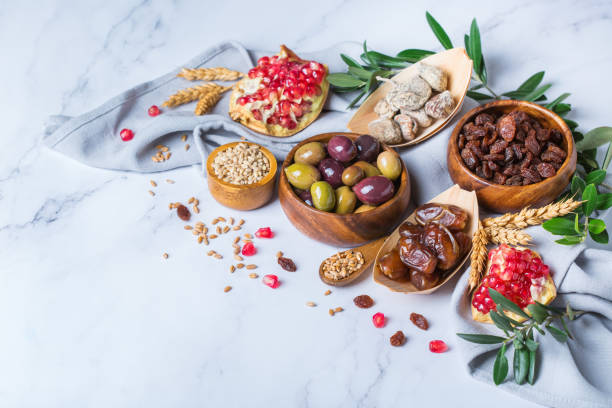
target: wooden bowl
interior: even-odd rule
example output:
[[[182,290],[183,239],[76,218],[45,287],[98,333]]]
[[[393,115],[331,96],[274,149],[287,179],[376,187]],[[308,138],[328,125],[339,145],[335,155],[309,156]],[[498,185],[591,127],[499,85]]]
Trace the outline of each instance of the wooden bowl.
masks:
[[[452,180],[464,189],[475,191],[480,204],[495,212],[516,212],[527,206],[538,207],[547,205],[558,197],[569,183],[576,168],[577,155],[571,131],[563,119],[551,111],[537,104],[525,101],[507,100],[500,100],[477,107],[466,113],[458,122],[454,129],[449,141],[447,153],[447,165]],[[458,147],[458,136],[465,124],[479,114],[483,112],[507,113],[517,109],[525,112],[539,121],[542,125],[559,130],[562,135],[562,147],[567,153],[566,159],[555,175],[533,184],[522,186],[509,186],[496,184],[491,181],[481,178],[471,171],[463,162]]]
[[[437,290],[447,282],[459,271],[470,256],[471,250],[466,253],[461,261],[456,265],[452,271],[446,273],[438,284],[433,288],[422,290],[418,290],[411,282],[409,278],[393,280],[383,274],[379,267],[379,259],[394,248],[399,240],[399,227],[392,232],[380,248],[374,261],[373,276],[374,281],[396,292],[416,294],[429,294]],[[429,203],[450,204],[455,205],[466,211],[469,215],[469,221],[464,231],[471,239],[478,228],[479,218],[479,209],[478,200],[474,192],[463,190],[458,186],[454,185],[429,201]],[[416,216],[414,211],[406,220],[416,225]]]
[[[342,215],[318,210],[304,203],[297,195],[288,181],[284,172],[285,168],[291,164],[296,150],[304,144],[315,141],[325,143],[336,135],[344,135],[354,140],[361,135],[353,133],[335,132],[322,134],[306,139],[294,147],[287,156],[281,168],[279,186],[279,196],[281,207],[293,225],[304,234],[315,240],[339,247],[349,247],[359,245],[382,236],[391,230],[397,223],[409,205],[410,199],[410,179],[405,166],[402,161],[402,173],[400,177],[400,185],[395,194],[391,199],[372,210],[360,213],[344,214]],[[383,143],[382,148],[388,150],[393,150]]]
[[[433,136],[445,127],[460,109],[469,86],[472,73],[472,61],[468,56],[464,48],[454,48],[427,57],[419,62],[438,67],[444,70],[448,78],[448,84],[447,88],[451,94],[456,104],[451,113],[446,117],[434,120],[430,126],[418,130],[416,138],[410,141],[400,143],[390,146],[395,147],[414,145],[424,141]],[[348,123],[347,128],[353,132],[360,133],[369,133],[368,124],[373,120],[379,119],[374,110],[375,105],[392,89],[392,85],[388,83],[383,83],[364,101]],[[400,82],[406,82],[414,76],[418,75],[417,64],[411,64],[392,78]]]
[[[264,205],[273,197],[274,193],[275,181],[277,169],[277,163],[276,159],[272,153],[261,145],[245,141],[240,141],[226,144],[218,147],[208,156],[206,167],[209,190],[214,199],[221,204],[227,207],[239,210],[250,210],[258,208]],[[258,146],[270,163],[270,171],[263,179],[256,183],[247,185],[238,185],[229,183],[222,180],[216,176],[212,166],[215,158],[220,152],[239,144],[241,143]]]

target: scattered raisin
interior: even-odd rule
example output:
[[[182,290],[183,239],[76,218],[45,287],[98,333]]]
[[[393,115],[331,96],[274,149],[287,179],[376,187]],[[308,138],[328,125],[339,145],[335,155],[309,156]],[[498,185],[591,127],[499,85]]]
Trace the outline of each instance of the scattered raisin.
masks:
[[[359,295],[353,299],[355,305],[360,308],[369,308],[373,306],[374,305],[374,301],[373,300],[370,296],[366,295]]]
[[[411,313],[410,316],[410,320],[418,327],[423,330],[427,330],[428,328],[428,322],[426,318],[423,315],[415,313]]]
[[[403,345],[405,341],[405,336],[403,332],[398,330],[395,334],[390,337],[390,344],[395,347],[397,347]]]
[[[284,257],[278,257],[277,263],[278,261],[278,263],[285,271],[294,272],[298,269],[297,268],[294,262],[289,258]]]
[[[188,208],[185,206],[181,204],[177,207],[177,214],[180,219],[184,221],[189,221],[191,216],[191,214]]]

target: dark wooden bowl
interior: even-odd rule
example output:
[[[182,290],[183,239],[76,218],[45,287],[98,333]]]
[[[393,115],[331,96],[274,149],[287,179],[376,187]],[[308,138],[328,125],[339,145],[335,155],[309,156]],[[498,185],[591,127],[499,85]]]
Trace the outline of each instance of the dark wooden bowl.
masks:
[[[507,100],[502,100],[486,104],[469,111],[460,119],[454,129],[449,141],[447,153],[447,166],[452,180],[464,189],[476,192],[480,204],[495,212],[514,212],[528,206],[535,207],[547,205],[558,197],[569,183],[576,168],[577,155],[571,131],[563,119],[553,112],[537,104],[525,101]],[[482,112],[506,113],[517,109],[525,112],[539,121],[542,125],[559,130],[562,135],[562,147],[568,153],[565,161],[554,176],[533,184],[522,186],[509,186],[496,184],[491,181],[481,178],[471,171],[463,162],[458,147],[458,138],[462,128],[469,121]]]
[[[391,199],[372,210],[360,213],[346,214],[342,215],[318,210],[304,203],[297,195],[288,181],[284,169],[292,163],[295,151],[304,144],[315,141],[324,143],[336,135],[344,135],[354,140],[360,135],[355,133],[334,132],[322,134],[306,139],[294,147],[287,156],[281,168],[279,186],[279,196],[281,207],[293,225],[300,231],[311,238],[321,242],[340,247],[349,247],[359,245],[382,236],[389,232],[402,220],[402,216],[410,203],[410,179],[405,166],[402,161],[402,173],[400,177],[400,185],[395,194]],[[392,150],[389,146],[381,145],[384,150]]]

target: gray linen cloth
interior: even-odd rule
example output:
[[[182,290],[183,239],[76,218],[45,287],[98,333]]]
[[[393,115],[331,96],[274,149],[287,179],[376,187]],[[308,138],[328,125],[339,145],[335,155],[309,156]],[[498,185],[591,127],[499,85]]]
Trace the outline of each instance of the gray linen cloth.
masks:
[[[193,114],[194,103],[171,109],[163,109],[162,115],[152,118],[147,115],[148,106],[159,105],[176,90],[192,86],[192,82],[176,77],[179,68],[166,75],[128,90],[88,113],[72,118],[61,116],[51,117],[46,129],[44,143],[51,148],[83,163],[102,168],[143,172],[163,171],[182,166],[204,163],[210,148],[244,137],[268,147],[281,160],[295,143],[318,133],[344,130],[352,113],[344,110],[350,97],[330,94],[323,114],[305,130],[289,138],[270,138],[253,133],[229,119],[227,112],[229,93],[225,95],[210,114],[198,117]],[[566,345],[559,345],[548,335],[540,339],[542,357],[539,362],[539,375],[535,386],[517,386],[508,380],[500,388],[548,406],[563,407],[612,407],[612,335],[611,277],[612,251],[585,250],[582,246],[566,248],[553,243],[553,237],[539,227],[532,227],[529,231],[535,238],[538,251],[550,266],[559,289],[561,302],[570,301],[576,309],[590,310],[599,313],[582,317],[569,326],[577,338]],[[413,202],[422,204],[452,185],[446,166],[446,147],[453,123],[439,134],[400,153],[411,175]],[[181,66],[188,67],[225,67],[246,72],[258,57],[275,53],[247,50],[237,43],[227,42],[214,47]],[[454,332],[494,332],[494,328],[473,322],[469,313],[469,301],[466,296],[467,272],[458,283],[451,300]],[[469,374],[482,381],[491,382],[491,366],[494,358],[490,347],[464,342],[458,339],[456,343],[461,352]],[[362,52],[360,45],[355,43],[343,43],[315,53],[300,53],[303,57],[326,62],[332,72],[344,70],[344,65],[338,56],[341,52],[355,56]],[[165,163],[155,163],[150,159],[159,143],[169,146],[174,155]],[[178,135],[193,131],[193,138],[198,148],[185,151]],[[118,132],[123,128],[131,128],[136,134],[131,142],[121,142]],[[476,105],[466,100],[457,118]]]

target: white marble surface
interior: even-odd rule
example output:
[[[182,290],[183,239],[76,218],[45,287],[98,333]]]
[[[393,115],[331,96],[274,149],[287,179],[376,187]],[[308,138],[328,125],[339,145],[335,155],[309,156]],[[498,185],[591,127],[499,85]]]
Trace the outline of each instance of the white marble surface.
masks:
[[[298,50],[314,50],[342,40],[367,40],[372,47],[388,53],[411,47],[440,49],[423,18],[427,6],[458,44],[474,15],[479,19],[492,87],[499,90],[510,90],[531,74],[544,68],[557,93],[569,91],[582,129],[611,124],[608,77],[612,67],[610,47],[612,7],[608,1],[562,2],[472,2],[427,4],[423,2],[315,1],[299,5],[284,1],[258,2],[258,9],[245,11],[248,1],[77,1],[4,2],[0,7],[2,122],[0,165],[0,291],[0,407],[242,407],[246,406],[355,407],[416,405],[439,406],[506,407],[534,405],[468,378],[453,347],[458,341],[447,322],[450,285],[428,297],[413,297],[390,293],[367,278],[351,288],[335,289],[329,297],[315,273],[319,261],[334,250],[300,236],[288,223],[277,202],[245,215],[216,205],[194,169],[187,168],[154,175],[125,174],[89,168],[40,147],[41,126],[48,115],[58,113],[73,115],[89,110],[127,87],[160,75],[216,42],[232,38],[251,48],[275,49],[281,41]],[[214,246],[227,257],[222,261],[211,259],[167,209],[167,203],[194,196],[200,198],[203,222],[220,215],[247,218],[246,230],[252,232],[259,226],[272,226],[278,237],[259,244],[260,252],[253,259],[259,274],[278,273],[283,283],[275,292],[242,273],[228,274],[231,235]],[[300,269],[292,274],[281,271],[273,260],[278,249],[295,259]],[[378,302],[372,311],[355,310],[350,299],[366,292]],[[408,321],[411,311],[423,312],[432,323],[429,331],[421,332]],[[429,339],[447,340],[451,350],[439,356],[426,351]],[[403,348],[390,348],[387,338],[401,328],[409,338]],[[390,317],[385,329],[374,329],[370,315],[379,310]],[[151,177],[159,182],[155,198],[147,194]],[[333,317],[327,316],[327,308],[340,306],[347,310]],[[303,304],[314,300],[319,306],[311,310]],[[173,186],[162,182],[165,177],[177,180]],[[222,293],[227,284],[235,289]]]

